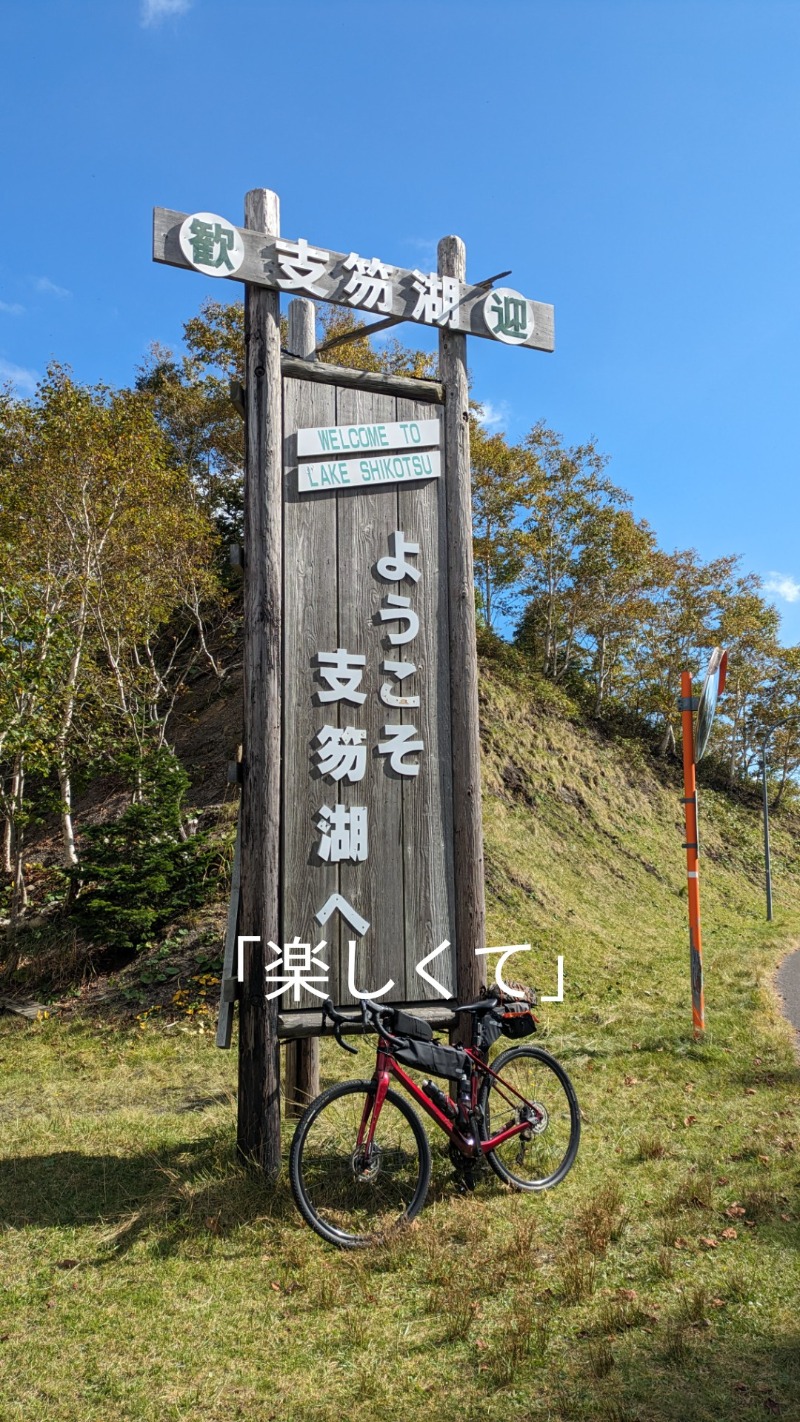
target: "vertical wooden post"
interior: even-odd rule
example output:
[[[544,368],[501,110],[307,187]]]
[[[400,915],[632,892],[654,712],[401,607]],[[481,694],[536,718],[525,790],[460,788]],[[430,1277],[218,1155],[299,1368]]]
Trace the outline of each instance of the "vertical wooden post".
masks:
[[[238,1150],[268,1174],[278,1173],[281,1156],[277,1000],[267,1001],[264,977],[266,943],[279,933],[281,722],[282,522],[282,433],[279,294],[247,283],[245,289],[246,445],[244,493],[245,560],[244,609],[244,744],[241,813],[241,935],[257,935],[261,941],[244,945],[244,978],[240,995],[239,1035]],[[257,188],[245,195],[245,227],[270,235],[279,234],[279,200],[275,193]]]
[[[457,995],[462,1002],[476,997],[485,982],[485,958],[475,956],[485,939],[484,863],[483,858],[477,653],[473,565],[469,409],[465,335],[442,329],[439,339],[439,371],[445,390],[445,466],[450,626],[451,701],[452,732],[456,964]],[[464,243],[456,236],[443,237],[438,246],[438,274],[466,281],[466,256]],[[458,1025],[455,1033],[463,1041],[472,1029],[469,1020]]]
[[[683,672],[681,678],[682,741],[684,782],[685,839],[690,952],[690,963],[694,1036],[704,1031],[704,996],[700,918],[699,877],[699,842],[692,700],[692,678],[690,672]]]
[[[300,1117],[307,1104],[318,1095],[320,1090],[319,1070],[320,1056],[319,1039],[315,1037],[293,1039],[287,1043],[284,1065],[285,1114],[287,1118]],[[315,308],[313,301],[297,297],[290,302],[288,310],[288,352],[307,360],[314,358],[316,343]]]

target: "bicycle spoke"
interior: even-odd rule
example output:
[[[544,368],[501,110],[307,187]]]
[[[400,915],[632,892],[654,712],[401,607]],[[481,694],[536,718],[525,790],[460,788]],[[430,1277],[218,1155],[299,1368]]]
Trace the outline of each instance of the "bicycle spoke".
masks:
[[[543,1188],[561,1178],[572,1162],[577,1146],[579,1131],[577,1104],[567,1078],[561,1079],[561,1068],[538,1048],[520,1048],[510,1054],[502,1065],[497,1066],[502,1082],[493,1082],[484,1090],[485,1132],[487,1140],[516,1124],[525,1123],[525,1129],[496,1146],[489,1161],[504,1180],[523,1189]],[[518,1093],[521,1100],[502,1084]]]
[[[386,1233],[420,1207],[427,1187],[427,1167],[419,1141],[420,1127],[409,1108],[403,1109],[389,1096],[382,1105],[372,1143],[357,1144],[366,1101],[372,1099],[365,1085],[353,1083],[331,1092],[304,1128],[298,1159],[298,1189],[304,1200],[308,1221],[328,1238],[328,1231],[343,1238],[336,1242],[362,1242]]]

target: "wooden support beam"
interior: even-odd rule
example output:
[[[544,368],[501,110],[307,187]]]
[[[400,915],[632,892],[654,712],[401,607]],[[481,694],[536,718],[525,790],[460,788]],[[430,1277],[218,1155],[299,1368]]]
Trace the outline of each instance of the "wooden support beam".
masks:
[[[443,403],[445,395],[442,383],[435,380],[386,374],[379,372],[366,372],[345,367],[335,366],[326,362],[302,360],[290,355],[284,355],[281,364],[284,376],[326,384],[334,384],[348,388],[429,403]]]
[[[481,798],[478,681],[473,569],[468,383],[466,357],[466,335],[442,329],[439,339],[439,371],[445,392],[445,468],[450,626],[451,706],[453,758],[453,797],[457,997],[461,1002],[475,999],[485,982],[485,960],[475,953],[485,942],[485,912]],[[465,281],[466,248],[459,237],[443,237],[438,246],[438,273]],[[456,1031],[459,1039],[469,1041],[470,1019],[463,1020]]]
[[[284,1065],[284,1088],[285,1114],[287,1118],[300,1117],[307,1105],[320,1093],[320,1050],[319,1037],[315,1035],[292,1040],[287,1043]],[[311,300],[296,297],[290,302],[288,310],[288,350],[292,355],[308,361],[315,360],[316,334],[315,307]]]
[[[241,866],[242,880],[240,933],[260,939],[244,945],[244,980],[241,986],[239,1021],[238,1151],[270,1176],[278,1173],[281,1156],[277,1002],[266,999],[265,956],[267,942],[279,933],[282,572],[282,442],[279,293],[248,283],[245,288],[245,345],[246,389],[244,518],[245,526],[244,632],[244,773],[241,807]],[[257,189],[246,194],[245,227],[273,237],[279,235],[279,201],[275,192]]]

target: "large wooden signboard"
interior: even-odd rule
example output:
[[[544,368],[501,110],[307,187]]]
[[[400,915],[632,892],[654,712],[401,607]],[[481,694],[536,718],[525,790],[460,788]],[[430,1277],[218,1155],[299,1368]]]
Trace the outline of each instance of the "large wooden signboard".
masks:
[[[407,270],[352,251],[346,254],[280,236],[279,198],[267,188],[248,192],[242,228],[211,212],[154,211],[153,259],[245,284],[244,679],[243,781],[236,868],[241,880],[240,912],[231,906],[218,1042],[229,1046],[233,1000],[239,979],[239,1152],[272,1174],[280,1165],[279,1030],[298,1038],[319,1028],[322,996],[347,1005],[365,993],[384,1001],[437,1004],[474,995],[484,978],[484,896],[466,354],[467,334],[529,349],[553,350],[553,308],[497,283],[505,274],[468,284],[464,245],[456,236],[441,239],[436,273]],[[439,329],[439,383],[357,375],[315,363],[313,328],[293,357],[281,352],[279,294],[339,304],[375,317],[366,334],[408,320]],[[294,1042],[291,1072],[313,1093],[315,1045]],[[240,972],[234,975],[233,934],[241,946]]]
[[[455,966],[447,523],[444,479],[418,472],[438,467],[443,448],[442,406],[291,378],[283,384],[284,478],[284,560],[282,943],[324,941],[310,987],[283,991],[280,1012],[316,1005],[328,993],[340,1004],[354,1003],[360,993],[387,1002],[435,1002],[456,995]],[[340,485],[334,481],[349,474],[375,475],[375,482]]]

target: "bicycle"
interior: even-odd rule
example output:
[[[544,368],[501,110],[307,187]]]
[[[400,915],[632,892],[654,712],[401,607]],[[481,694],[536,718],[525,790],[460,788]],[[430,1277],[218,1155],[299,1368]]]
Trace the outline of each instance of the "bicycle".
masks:
[[[540,1046],[511,1046],[488,1065],[488,1048],[502,1034],[517,1037],[535,1032],[536,1021],[527,1002],[510,1003],[493,994],[454,1010],[472,1016],[472,1045],[463,1048],[435,1043],[429,1022],[401,1009],[363,1000],[360,1020],[337,1010],[329,998],[322,1007],[322,1026],[329,1018],[339,1047],[357,1054],[341,1037],[346,1026],[379,1033],[373,1078],[337,1083],[311,1102],[297,1125],[290,1152],[290,1184],[302,1218],[326,1241],[345,1249],[371,1245],[413,1220],[424,1205],[430,1182],[432,1150],[418,1113],[389,1083],[394,1078],[449,1139],[449,1152],[462,1188],[475,1188],[474,1171],[486,1161],[501,1181],[520,1191],[538,1191],[553,1187],[565,1177],[574,1162],[580,1140],[580,1112],[575,1091],[564,1068]],[[403,1070],[403,1064],[456,1082],[456,1100],[428,1079],[420,1086]]]

